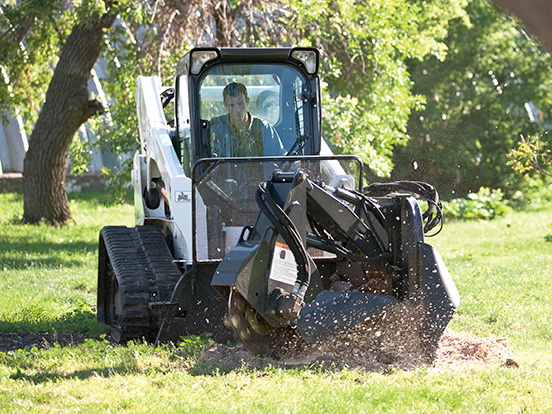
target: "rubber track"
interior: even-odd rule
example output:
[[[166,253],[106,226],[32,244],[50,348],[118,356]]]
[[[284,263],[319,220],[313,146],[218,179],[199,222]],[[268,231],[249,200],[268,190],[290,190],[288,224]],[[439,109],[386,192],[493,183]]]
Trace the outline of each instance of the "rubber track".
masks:
[[[150,339],[155,338],[158,329],[151,317],[149,303],[154,302],[169,301],[174,287],[181,275],[178,269],[173,263],[173,259],[161,230],[153,226],[139,226],[132,228],[117,226],[110,226],[102,229],[101,233],[111,265],[118,281],[121,301],[121,316],[120,325],[112,324],[115,331],[115,336],[120,336],[119,341],[124,342],[132,339],[143,338]]]

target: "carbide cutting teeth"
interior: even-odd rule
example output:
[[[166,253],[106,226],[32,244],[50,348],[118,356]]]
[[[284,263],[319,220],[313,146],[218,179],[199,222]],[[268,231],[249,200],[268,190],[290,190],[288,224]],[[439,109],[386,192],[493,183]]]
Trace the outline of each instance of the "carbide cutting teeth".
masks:
[[[241,318],[236,314],[235,314],[231,316],[230,321],[231,325],[235,328],[234,329],[238,330],[240,329],[240,325],[242,325],[241,320]]]
[[[238,335],[242,341],[249,341],[251,338],[251,332],[247,327],[246,329],[240,330],[238,334]]]
[[[246,349],[256,354],[269,355],[278,355],[285,350],[289,348],[287,344],[290,339],[293,341],[302,341],[300,336],[292,337],[290,328],[274,328],[265,321],[238,292],[234,290],[228,300],[228,315],[225,322],[234,332],[236,339],[243,343]]]
[[[246,304],[245,300],[241,297],[235,299],[236,306],[236,310],[240,313],[242,314],[246,312]]]
[[[252,330],[261,335],[268,333],[270,329],[264,324],[259,322],[257,314],[253,311],[252,310],[246,313],[246,315],[247,320]]]

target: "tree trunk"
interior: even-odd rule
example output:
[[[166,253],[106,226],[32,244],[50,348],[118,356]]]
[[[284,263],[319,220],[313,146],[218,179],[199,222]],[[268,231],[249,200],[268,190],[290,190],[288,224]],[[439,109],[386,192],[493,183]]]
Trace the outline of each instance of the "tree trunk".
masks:
[[[67,158],[72,140],[79,127],[91,117],[104,109],[98,101],[89,101],[87,86],[91,71],[97,60],[102,47],[104,29],[111,28],[116,16],[111,3],[105,15],[92,16],[74,26],[61,51],[59,60],[48,88],[45,101],[29,142],[29,146],[24,162],[24,223],[37,223],[43,219],[47,222],[56,226],[65,223],[71,218],[65,182],[67,167]]]

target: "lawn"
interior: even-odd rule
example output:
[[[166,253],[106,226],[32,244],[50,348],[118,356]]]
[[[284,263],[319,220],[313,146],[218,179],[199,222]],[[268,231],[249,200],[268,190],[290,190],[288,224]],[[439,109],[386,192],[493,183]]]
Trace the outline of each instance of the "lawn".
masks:
[[[65,347],[55,345],[47,349],[31,348],[0,353],[0,412],[187,412],[300,413],[304,412],[371,413],[552,413],[552,244],[546,239],[552,232],[551,208],[517,211],[494,221],[447,222],[441,234],[427,241],[440,251],[460,291],[462,304],[450,326],[451,330],[481,337],[506,338],[519,368],[504,368],[499,362],[446,371],[423,367],[413,371],[360,372],[348,369],[322,370],[316,367],[284,370],[275,367],[256,370],[213,368],[199,361],[198,350],[207,342],[201,338],[191,338],[181,344],[155,347],[140,342],[118,347],[100,338],[109,330],[95,321],[97,241],[100,228],[109,224],[133,225],[133,208],[129,206],[104,207],[96,194],[70,194],[74,223],[58,229],[44,225],[26,226],[21,224],[22,196],[14,194],[0,194],[0,332],[34,331],[71,332],[97,338]]]

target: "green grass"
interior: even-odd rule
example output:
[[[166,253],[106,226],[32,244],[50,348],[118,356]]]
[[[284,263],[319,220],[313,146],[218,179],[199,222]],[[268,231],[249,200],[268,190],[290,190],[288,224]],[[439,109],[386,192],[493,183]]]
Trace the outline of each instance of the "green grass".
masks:
[[[446,223],[442,234],[427,240],[440,251],[460,291],[462,304],[450,326],[453,330],[481,336],[506,337],[520,368],[502,368],[498,362],[465,370],[442,372],[423,367],[411,372],[363,373],[347,370],[324,372],[317,369],[283,370],[271,368],[260,371],[215,369],[198,362],[197,352],[206,341],[202,338],[191,338],[178,347],[155,347],[141,343],[119,346],[100,340],[89,340],[83,344],[42,350],[34,348],[0,354],[0,412],[104,412],[153,413],[161,412],[318,413],[552,413],[552,243],[545,241],[552,231],[552,210],[547,207],[532,212],[516,212],[498,220]],[[75,224],[57,229],[42,225],[36,227],[20,225],[22,198],[13,194],[0,194],[0,331],[11,332],[21,330],[74,332],[98,335],[108,331],[95,322],[97,240],[100,227],[109,224],[133,225],[133,211],[131,206],[101,207],[93,193],[72,198],[71,205]]]
[[[19,330],[94,333],[106,332],[105,328],[95,322],[97,247],[99,232],[104,225],[111,224],[133,225],[133,209],[130,205],[108,208],[101,205],[97,194],[70,194],[70,206],[74,223],[57,229],[45,224],[30,226],[21,224],[22,206],[22,196],[15,194],[0,194],[0,274],[0,332],[15,332]]]
[[[457,313],[457,319],[450,325],[453,329],[485,336],[506,336],[514,348],[527,349],[530,354],[537,350],[551,349],[552,339],[552,245],[545,237],[552,231],[552,208],[538,211],[513,213],[503,218],[491,221],[457,222],[447,223],[442,236],[430,241],[437,247],[444,258],[461,294],[462,305]]]

